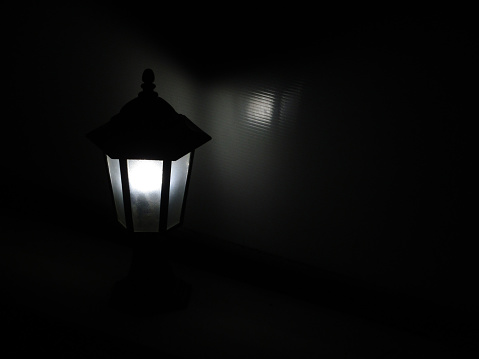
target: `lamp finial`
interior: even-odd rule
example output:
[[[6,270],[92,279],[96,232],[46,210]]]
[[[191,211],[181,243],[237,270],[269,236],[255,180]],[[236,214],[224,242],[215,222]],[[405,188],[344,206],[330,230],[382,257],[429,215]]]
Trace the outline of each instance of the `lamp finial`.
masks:
[[[142,79],[143,83],[140,87],[144,90],[138,94],[143,96],[146,94],[155,94],[157,97],[157,93],[152,90],[156,87],[156,85],[152,83],[154,82],[155,78],[153,71],[150,69],[145,69],[142,75]]]

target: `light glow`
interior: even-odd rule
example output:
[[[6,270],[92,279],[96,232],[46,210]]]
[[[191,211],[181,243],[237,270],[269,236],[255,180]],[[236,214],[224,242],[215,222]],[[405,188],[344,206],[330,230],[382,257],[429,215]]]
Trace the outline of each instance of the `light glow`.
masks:
[[[157,232],[159,228],[160,211],[163,167],[163,161],[147,160],[127,160],[128,176],[129,180],[133,227],[134,232]]]
[[[146,193],[161,190],[163,169],[162,161],[145,160],[128,160],[128,172],[130,188],[130,191],[136,191]]]
[[[246,109],[246,121],[252,126],[262,128],[269,127],[273,118],[275,95],[276,94],[265,91],[260,92],[253,92],[250,94]]]
[[[123,195],[119,159],[111,159],[107,154],[107,160],[111,182],[114,199],[117,215],[118,221],[126,228],[125,212],[124,210]]]
[[[189,168],[190,158],[190,153],[177,160],[172,162],[171,171],[171,179],[169,193],[169,199],[168,220],[167,227],[168,229],[172,227],[180,222],[187,177]]]

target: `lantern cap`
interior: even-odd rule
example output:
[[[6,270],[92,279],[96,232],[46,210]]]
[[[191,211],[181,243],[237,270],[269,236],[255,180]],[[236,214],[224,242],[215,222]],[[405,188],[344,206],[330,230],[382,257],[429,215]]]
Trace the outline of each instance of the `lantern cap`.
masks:
[[[110,121],[87,134],[88,138],[111,158],[166,160],[176,160],[212,139],[203,131],[184,115],[177,113],[169,103],[160,97],[152,90],[156,87],[153,83],[154,75],[153,70],[147,69],[143,73],[141,86],[143,90],[139,93],[138,97],[125,104],[117,115],[113,116]]]

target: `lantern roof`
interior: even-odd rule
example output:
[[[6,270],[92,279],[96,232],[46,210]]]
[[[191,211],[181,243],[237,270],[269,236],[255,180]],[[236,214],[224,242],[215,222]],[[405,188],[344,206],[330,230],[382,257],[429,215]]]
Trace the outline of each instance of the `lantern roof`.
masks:
[[[144,83],[140,86],[144,90],[139,93],[137,97],[123,106],[118,114],[112,117],[110,121],[87,134],[88,138],[111,158],[143,159],[158,160],[176,160],[211,140],[210,136],[203,131],[184,115],[178,114],[168,102],[163,99],[154,91],[154,72],[147,68],[143,73],[142,79]]]

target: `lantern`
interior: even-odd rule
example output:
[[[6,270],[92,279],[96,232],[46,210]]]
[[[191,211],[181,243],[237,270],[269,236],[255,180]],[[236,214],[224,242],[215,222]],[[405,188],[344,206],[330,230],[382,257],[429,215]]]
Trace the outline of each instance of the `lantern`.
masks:
[[[157,232],[164,233],[183,223],[185,204],[195,149],[212,139],[185,116],[178,113],[154,91],[154,75],[152,70],[146,68],[142,77],[142,90],[136,98],[127,103],[109,122],[89,133],[87,137],[104,152],[108,170],[118,221],[128,230],[134,232]]]
[[[182,223],[195,149],[212,139],[185,116],[178,113],[154,91],[154,75],[152,70],[146,69],[143,73],[142,90],[137,97],[129,102],[107,123],[87,134],[88,138],[104,152],[118,222],[132,234],[133,254],[129,274],[113,286],[109,303],[114,309],[136,315],[148,316],[162,310],[179,309],[186,307],[192,286],[176,276],[169,262],[167,241],[161,240],[166,238],[166,233]],[[146,231],[149,235],[136,233]]]

